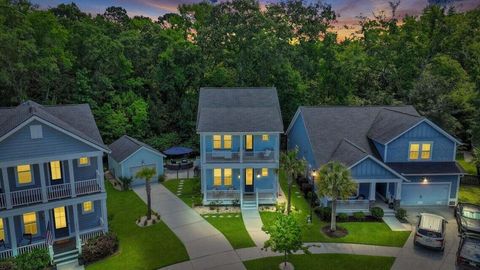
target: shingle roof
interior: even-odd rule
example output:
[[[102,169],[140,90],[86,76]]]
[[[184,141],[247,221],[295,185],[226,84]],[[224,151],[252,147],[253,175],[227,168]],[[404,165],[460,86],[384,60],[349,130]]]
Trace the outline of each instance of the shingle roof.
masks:
[[[283,124],[276,88],[201,88],[200,93],[197,117],[197,132],[278,132],[283,133]]]
[[[368,137],[368,133],[377,134],[381,133],[377,131],[371,131],[371,128],[375,126],[375,130],[382,126],[385,129],[390,128],[383,123],[384,117],[390,119],[395,115],[400,119],[412,117],[409,115],[419,115],[412,106],[364,106],[360,107],[350,106],[321,106],[319,107],[300,107],[299,110],[304,120],[308,135],[312,145],[314,156],[318,166],[326,163],[331,160],[343,161],[349,164],[353,164],[360,159],[366,154],[374,156],[378,158],[377,152]],[[382,117],[378,119],[377,118],[382,112]]]
[[[148,149],[162,156],[166,156],[164,154],[152,147],[146,144],[126,135],[124,135],[108,146],[111,150],[110,156],[117,162],[121,162],[139,149],[143,147]]]
[[[383,144],[387,143],[406,130],[424,119],[423,117],[419,116],[417,112],[401,112],[389,109],[382,109],[378,114],[373,124],[368,133],[368,137],[378,142]]]
[[[27,101],[15,107],[7,108],[0,108],[0,137],[6,134],[32,117],[35,116],[63,129],[81,138],[102,148],[107,151],[109,151],[108,147],[104,144],[94,118],[92,113],[88,104],[59,105],[49,106],[44,106],[32,101]]]
[[[464,174],[463,169],[455,162],[410,162],[408,163],[387,163],[388,166],[397,172],[404,175],[427,174]]]

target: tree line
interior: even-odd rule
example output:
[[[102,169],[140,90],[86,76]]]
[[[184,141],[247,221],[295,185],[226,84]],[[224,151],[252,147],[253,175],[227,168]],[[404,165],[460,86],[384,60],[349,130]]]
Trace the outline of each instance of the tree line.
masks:
[[[104,140],[108,143],[125,134],[144,140],[160,150],[176,144],[182,144],[197,147],[198,141],[195,130],[198,93],[201,86],[276,86],[286,127],[299,105],[380,105],[413,104],[419,112],[459,138],[468,145],[480,139],[480,8],[460,13],[451,8],[434,5],[427,6],[420,15],[401,18],[381,13],[372,18],[359,18],[360,29],[358,34],[339,41],[332,27],[337,15],[331,6],[318,2],[311,4],[297,0],[288,0],[267,5],[263,10],[256,0],[235,0],[214,4],[208,2],[180,5],[177,13],[164,14],[155,20],[141,16],[129,17],[125,9],[118,7],[108,7],[102,15],[91,15],[81,11],[76,4],[62,4],[44,11],[25,0],[0,0],[0,106],[14,106],[28,99],[44,104],[90,103]]]

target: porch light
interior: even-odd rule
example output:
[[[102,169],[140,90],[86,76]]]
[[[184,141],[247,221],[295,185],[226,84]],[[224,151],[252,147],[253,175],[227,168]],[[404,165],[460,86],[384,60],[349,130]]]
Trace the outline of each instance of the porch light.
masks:
[[[428,184],[428,179],[425,177],[422,178],[422,183],[424,184]]]
[[[261,174],[259,172],[257,175],[257,178],[260,178],[261,176]]]

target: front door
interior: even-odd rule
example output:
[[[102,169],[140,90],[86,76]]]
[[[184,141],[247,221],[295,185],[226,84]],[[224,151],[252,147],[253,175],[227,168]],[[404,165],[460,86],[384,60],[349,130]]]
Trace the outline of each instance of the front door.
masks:
[[[245,192],[254,192],[254,172],[253,168],[249,168],[245,169]]]
[[[57,238],[59,238],[68,236],[69,234],[68,224],[67,211],[66,207],[62,206],[63,207],[58,207],[53,209],[54,223],[53,222],[56,239]]]
[[[62,162],[57,160],[58,161],[52,161],[48,163],[50,179],[51,181],[51,185],[61,184],[64,182],[63,179],[63,175]]]

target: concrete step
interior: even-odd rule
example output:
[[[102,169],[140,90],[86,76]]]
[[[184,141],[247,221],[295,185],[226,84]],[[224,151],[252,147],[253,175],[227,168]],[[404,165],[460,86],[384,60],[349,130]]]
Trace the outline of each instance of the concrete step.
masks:
[[[65,256],[67,256],[71,254],[77,254],[78,256],[78,250],[76,249],[74,249],[72,250],[60,253],[55,254],[53,255],[53,259],[59,258]]]

